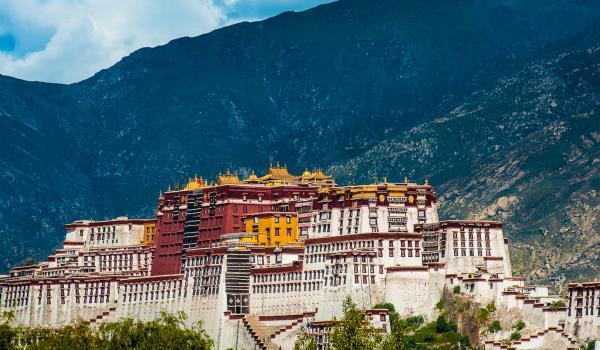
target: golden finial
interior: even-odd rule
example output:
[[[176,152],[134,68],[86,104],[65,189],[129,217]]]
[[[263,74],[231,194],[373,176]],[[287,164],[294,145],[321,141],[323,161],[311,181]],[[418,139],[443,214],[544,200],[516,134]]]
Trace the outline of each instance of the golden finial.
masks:
[[[159,198],[162,198],[163,196],[162,188],[159,192]]]
[[[170,192],[171,190],[171,186],[169,182],[167,191]]]
[[[425,180],[425,185],[429,185],[428,179]]]
[[[404,181],[405,184],[408,184],[408,177],[405,176]]]
[[[387,183],[387,177],[384,177],[383,180],[386,185]]]
[[[279,161],[277,161],[276,166],[276,168],[280,168],[280,164]]]

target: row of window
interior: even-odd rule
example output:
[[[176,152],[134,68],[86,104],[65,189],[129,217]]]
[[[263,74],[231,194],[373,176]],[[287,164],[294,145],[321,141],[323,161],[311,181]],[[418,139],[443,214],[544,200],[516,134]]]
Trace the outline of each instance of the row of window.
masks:
[[[479,248],[476,252],[474,249],[468,249],[470,250],[464,249],[460,249],[460,256],[467,256],[467,252],[469,257],[470,256],[475,256],[475,252],[478,256],[483,256],[483,250]],[[459,249],[454,249],[454,256],[459,256]],[[488,249],[485,252],[486,256],[491,256],[491,251],[492,250]]]
[[[309,291],[314,291],[321,290],[323,285],[323,281],[318,281],[316,282],[290,283],[278,284],[261,285],[257,285],[253,286],[252,290],[254,294],[261,293],[259,294],[270,293],[279,293]]]

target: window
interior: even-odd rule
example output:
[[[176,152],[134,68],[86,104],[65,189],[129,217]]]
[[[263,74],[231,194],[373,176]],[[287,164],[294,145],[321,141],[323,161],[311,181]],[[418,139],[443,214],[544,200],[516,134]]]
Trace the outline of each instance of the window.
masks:
[[[279,223],[280,221],[279,220],[280,218],[279,217],[275,217],[275,223]]]
[[[287,228],[286,231],[287,236],[292,236],[292,230],[291,228]]]
[[[286,223],[289,223],[287,224],[291,223],[291,217],[286,216]]]
[[[275,228],[275,236],[279,236],[280,234],[280,228]]]

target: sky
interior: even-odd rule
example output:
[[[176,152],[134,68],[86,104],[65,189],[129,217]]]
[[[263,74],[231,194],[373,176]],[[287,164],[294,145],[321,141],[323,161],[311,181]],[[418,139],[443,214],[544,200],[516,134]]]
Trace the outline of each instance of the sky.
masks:
[[[136,49],[161,45],[181,36],[196,36],[240,21],[264,19],[288,10],[299,11],[333,0],[0,0],[0,74],[27,80],[61,83],[72,83],[88,78],[101,69],[108,68]]]

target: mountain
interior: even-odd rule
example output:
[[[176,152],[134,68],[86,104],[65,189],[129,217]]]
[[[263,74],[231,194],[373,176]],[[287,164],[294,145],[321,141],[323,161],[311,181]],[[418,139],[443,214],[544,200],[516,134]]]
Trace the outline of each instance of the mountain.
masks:
[[[532,249],[537,263],[520,268],[532,278],[552,278],[557,266],[546,266],[556,259],[573,267],[568,279],[579,269],[577,257],[594,253],[593,238],[597,237],[595,195],[596,141],[592,132],[597,125],[598,57],[600,4],[590,0],[525,1],[347,0],[320,6],[300,13],[290,12],[259,22],[237,24],[198,37],[177,39],[163,46],[138,50],[116,64],[77,84],[63,85],[27,82],[0,76],[0,112],[3,134],[0,150],[0,246],[11,248],[0,253],[0,266],[3,270],[29,256],[42,259],[62,238],[61,224],[78,218],[152,215],[158,190],[175,181],[184,181],[195,173],[211,176],[228,167],[242,171],[260,170],[273,161],[285,162],[295,172],[314,166],[327,167],[344,180],[372,180],[374,176],[429,178],[441,195],[444,216],[503,217],[520,262]],[[573,144],[588,162],[582,165],[562,156]],[[581,233],[578,225],[561,217],[578,214],[588,231]],[[565,236],[579,237],[584,244],[563,240]],[[550,254],[547,246],[564,255]]]
[[[517,73],[501,78],[490,88],[475,91],[463,101],[430,121],[421,124],[395,138],[383,141],[359,156],[331,167],[332,173],[359,181],[402,173],[418,178],[426,178],[436,185],[440,198],[440,216],[452,218],[493,219],[502,221],[511,237],[514,268],[534,281],[553,282],[558,286],[569,280],[596,278],[600,275],[600,192],[600,78],[600,42],[585,49],[565,52],[550,58],[530,63]]]

